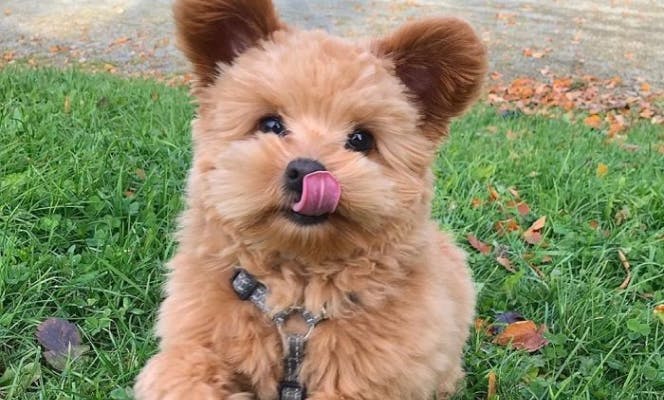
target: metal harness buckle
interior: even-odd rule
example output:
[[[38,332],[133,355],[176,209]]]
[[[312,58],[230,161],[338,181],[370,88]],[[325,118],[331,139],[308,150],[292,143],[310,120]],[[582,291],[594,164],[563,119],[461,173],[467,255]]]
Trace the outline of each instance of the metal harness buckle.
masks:
[[[281,337],[284,355],[284,376],[278,387],[280,400],[304,400],[307,394],[306,387],[298,380],[305,352],[306,344],[317,324],[327,318],[324,310],[320,315],[316,315],[300,306],[293,306],[276,313],[271,317]],[[267,305],[267,287],[244,269],[238,268],[232,278],[231,283],[233,289],[239,298],[244,301],[249,300],[266,315],[271,316],[271,311]],[[285,325],[288,319],[295,314],[300,314],[307,327],[305,333],[290,333],[285,331]]]

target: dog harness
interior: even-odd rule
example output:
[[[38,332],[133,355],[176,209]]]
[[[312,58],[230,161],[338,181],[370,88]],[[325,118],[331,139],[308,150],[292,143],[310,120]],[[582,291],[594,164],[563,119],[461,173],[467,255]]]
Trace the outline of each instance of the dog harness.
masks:
[[[274,313],[267,304],[268,288],[245,269],[237,268],[231,280],[232,288],[240,300],[251,302],[274,323],[281,338],[282,342],[284,357],[283,363],[284,373],[278,389],[280,400],[305,400],[307,395],[305,385],[301,382],[299,377],[305,353],[306,345],[315,327],[321,322],[327,318],[324,311],[317,315],[300,306],[292,306],[284,310]],[[288,332],[285,326],[288,319],[298,314],[305,323],[307,328],[305,332]]]

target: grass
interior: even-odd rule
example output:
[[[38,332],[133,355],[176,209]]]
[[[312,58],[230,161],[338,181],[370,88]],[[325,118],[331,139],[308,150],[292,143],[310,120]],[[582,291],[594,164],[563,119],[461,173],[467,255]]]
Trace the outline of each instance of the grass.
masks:
[[[189,120],[193,111],[184,89],[170,88],[152,82],[47,70],[6,69],[0,72],[0,335],[0,399],[129,399],[132,379],[157,346],[151,332],[163,280],[163,262],[174,252],[172,237],[189,159]],[[466,350],[467,381],[458,399],[485,398],[489,370],[498,376],[499,399],[659,399],[664,391],[664,324],[659,324],[651,310],[664,300],[664,157],[656,148],[664,139],[662,127],[633,126],[628,141],[641,147],[630,153],[614,144],[605,144],[601,134],[574,122],[525,116],[501,117],[491,108],[480,106],[454,125],[452,137],[438,159],[434,216],[467,247],[479,290],[478,316],[491,321],[496,311],[515,310],[548,327],[550,344],[535,354],[496,346],[483,332],[474,332]],[[38,324],[52,315],[77,323],[92,351],[60,373],[45,365],[34,333]],[[518,231],[501,236],[495,229],[496,221],[513,218],[524,228],[540,216],[548,216],[541,245],[525,245]],[[468,246],[464,236],[471,233],[491,244],[505,246],[518,272],[510,274],[490,256],[481,255]],[[516,187],[532,213],[522,218],[509,206],[509,187]],[[632,266],[632,280],[627,290],[617,290],[625,275],[616,252],[622,248]],[[488,184],[497,189],[501,199],[488,202]],[[600,178],[596,173],[599,163],[608,165],[608,173]],[[544,277],[537,276],[526,260],[540,267]]]

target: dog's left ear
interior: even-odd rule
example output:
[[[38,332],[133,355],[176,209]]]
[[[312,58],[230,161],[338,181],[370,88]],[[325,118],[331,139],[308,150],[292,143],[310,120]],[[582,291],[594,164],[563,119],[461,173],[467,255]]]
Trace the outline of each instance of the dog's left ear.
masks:
[[[487,68],[486,49],[471,27],[464,21],[453,18],[431,18],[424,20],[408,23],[386,38],[374,42],[374,51],[378,56],[387,58],[394,63],[394,71],[415,98],[422,112],[424,133],[436,141],[447,133],[448,125],[451,118],[460,115],[476,98],[483,83]]]
[[[178,42],[185,55],[193,65],[198,84],[202,86],[207,86],[213,83],[217,75],[217,63],[231,64],[236,57],[246,50],[256,45],[260,40],[268,38],[273,32],[284,27],[280,22],[276,14],[275,8],[270,0],[176,0],[173,6]]]

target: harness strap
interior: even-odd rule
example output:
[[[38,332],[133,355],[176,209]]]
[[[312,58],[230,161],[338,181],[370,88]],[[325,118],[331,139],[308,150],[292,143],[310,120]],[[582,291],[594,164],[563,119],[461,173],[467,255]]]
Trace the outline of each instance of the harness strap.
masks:
[[[272,316],[272,311],[267,305],[268,288],[247,271],[238,267],[231,281],[232,287],[239,299],[251,302],[274,322],[282,339],[284,356],[283,365],[284,371],[283,378],[279,386],[279,400],[306,400],[306,388],[300,382],[299,377],[305,353],[306,344],[315,326],[327,317],[324,313],[317,315],[301,307],[294,306],[276,313]],[[289,317],[297,312],[307,325],[307,332],[303,334],[285,332],[284,326]]]

